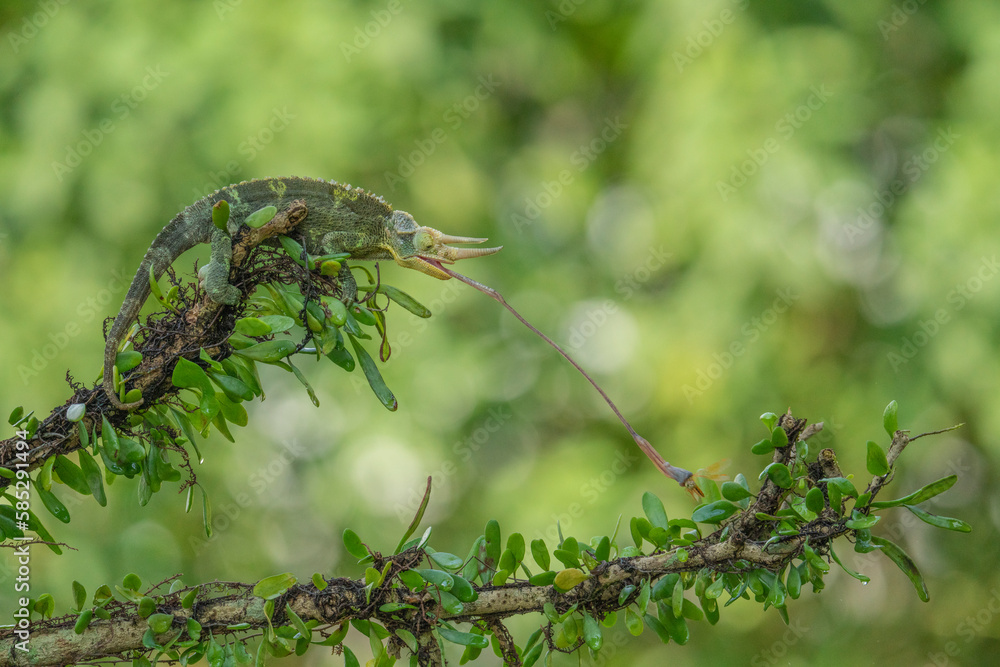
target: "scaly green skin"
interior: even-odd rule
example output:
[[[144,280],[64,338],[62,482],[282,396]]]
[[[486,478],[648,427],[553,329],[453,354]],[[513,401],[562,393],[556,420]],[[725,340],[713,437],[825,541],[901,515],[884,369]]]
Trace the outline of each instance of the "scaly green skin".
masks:
[[[382,198],[348,185],[307,178],[281,177],[247,181],[225,187],[185,208],[163,228],[145,254],[108,335],[105,349],[103,386],[113,405],[119,409],[132,409],[142,402],[123,404],[114,390],[113,370],[117,352],[128,329],[136,319],[151,290],[149,283],[150,268],[157,279],[183,253],[201,243],[211,243],[213,260],[199,271],[208,296],[217,303],[234,305],[243,295],[228,282],[232,248],[230,236],[217,229],[212,222],[212,207],[220,200],[227,200],[230,207],[229,233],[234,232],[252,212],[273,205],[280,211],[296,199],[304,200],[308,210],[307,216],[296,228],[297,234],[304,236],[304,246],[310,255],[320,255],[344,252],[359,260],[393,260],[402,266],[415,269],[443,280],[451,277],[440,268],[440,264],[498,252],[500,248],[469,249],[449,247],[447,243],[480,243],[486,239],[447,236],[432,228],[419,226],[407,212],[393,210]],[[349,293],[357,289],[345,264],[340,275]]]

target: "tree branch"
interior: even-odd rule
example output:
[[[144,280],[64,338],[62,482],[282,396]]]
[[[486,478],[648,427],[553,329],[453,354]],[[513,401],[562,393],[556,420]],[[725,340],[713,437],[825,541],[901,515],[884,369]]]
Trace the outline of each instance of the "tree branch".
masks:
[[[183,355],[197,359],[197,352],[203,348],[215,358],[223,351],[225,341],[233,331],[236,308],[216,303],[203,294],[198,301],[161,321],[163,333],[150,338],[140,352],[155,348],[134,374],[139,376],[133,386],[142,389],[147,407],[160,398],[174,394],[179,390],[171,384],[171,375],[177,359]],[[129,412],[114,409],[99,383],[94,389],[78,388],[73,397],[42,420],[33,439],[18,450],[19,437],[0,441],[0,466],[13,470],[33,470],[43,465],[49,457],[72,452],[80,447],[78,426],[66,418],[66,408],[73,403],[84,403],[89,407],[82,421],[86,428],[101,430],[101,416],[105,415],[114,427],[126,426]],[[295,200],[259,229],[243,226],[234,235],[230,283],[243,288],[245,293],[251,293],[264,277],[253,271],[253,250],[278,234],[286,234],[308,215],[304,200]],[[13,481],[0,476],[0,492]]]
[[[174,616],[169,630],[154,637],[159,644],[186,638],[187,619],[195,619],[205,633],[244,639],[259,636],[290,622],[289,609],[303,621],[317,621],[314,631],[325,637],[335,631],[334,626],[350,620],[376,621],[392,632],[403,628],[417,638],[420,665],[443,664],[435,629],[441,621],[472,622],[487,628],[503,627],[500,622],[510,616],[541,612],[549,604],[561,612],[574,605],[597,618],[635,603],[636,594],[622,596],[627,586],[636,591],[672,573],[710,572],[717,577],[727,573],[743,574],[755,570],[779,572],[802,554],[806,544],[818,553],[826,553],[833,539],[853,532],[840,512],[828,507],[813,520],[801,524],[795,534],[764,539],[773,532],[773,520],[766,518],[780,509],[791,491],[780,487],[767,478],[752,504],[732,516],[720,529],[688,545],[654,553],[604,561],[590,567],[590,576],[567,592],[550,585],[532,585],[526,581],[474,587],[478,596],[454,611],[443,608],[436,587],[413,591],[401,584],[400,573],[420,567],[427,553],[415,547],[389,558],[373,552],[371,567],[387,574],[381,584],[366,591],[366,580],[328,579],[322,591],[313,584],[293,585],[275,600],[270,623],[265,612],[265,600],[254,595],[254,584],[215,582],[159,596],[153,591],[145,593],[157,601],[155,613]],[[113,601],[105,607],[110,619],[94,619],[80,635],[74,633],[75,614],[32,623],[28,654],[14,649],[19,639],[12,629],[0,631],[0,665],[55,665],[107,659],[124,659],[150,650],[142,641],[147,628],[134,601]],[[804,432],[805,422],[785,415],[779,423],[789,436],[789,445],[776,450],[772,461],[792,465],[800,436],[816,433],[817,427]],[[820,479],[839,473],[834,453],[826,448],[808,469],[807,485],[821,485]],[[906,434],[897,431],[891,451],[893,463],[906,445]],[[400,653],[404,644],[392,635],[389,649]],[[184,608],[183,601],[195,589],[194,603]]]

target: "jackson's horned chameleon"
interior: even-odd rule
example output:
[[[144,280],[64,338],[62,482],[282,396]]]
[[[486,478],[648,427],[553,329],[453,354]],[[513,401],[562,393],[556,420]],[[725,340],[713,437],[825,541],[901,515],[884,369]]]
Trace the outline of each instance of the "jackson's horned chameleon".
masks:
[[[200,270],[208,297],[217,303],[233,305],[242,297],[240,291],[228,282],[232,247],[231,236],[214,227],[211,208],[222,199],[230,206],[229,233],[234,232],[248,215],[271,204],[280,210],[296,199],[304,199],[308,209],[307,217],[295,228],[304,238],[305,249],[312,255],[349,253],[351,258],[362,260],[394,260],[401,266],[414,269],[443,280],[450,278],[441,266],[462,259],[492,254],[502,248],[453,248],[448,243],[481,243],[487,239],[450,236],[428,227],[418,225],[410,214],[394,209],[381,198],[358,188],[318,179],[284,177],[251,180],[222,188],[185,208],[163,228],[145,254],[107,338],[104,359],[103,388],[117,409],[132,409],[142,402],[123,404],[114,390],[114,363],[122,340],[150,293],[150,270],[156,279],[183,253],[201,243],[211,243],[211,262]],[[357,291],[346,263],[339,276],[351,294]]]

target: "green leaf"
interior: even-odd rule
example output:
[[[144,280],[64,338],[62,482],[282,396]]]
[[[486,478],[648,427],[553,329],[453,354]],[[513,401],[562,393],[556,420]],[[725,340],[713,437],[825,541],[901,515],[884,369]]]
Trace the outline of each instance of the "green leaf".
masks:
[[[464,606],[454,595],[449,592],[439,590],[438,594],[440,598],[440,603],[443,609],[450,614],[457,615],[462,613]]]
[[[726,500],[720,500],[700,507],[695,510],[692,515],[693,520],[700,523],[718,524],[738,511],[739,507],[731,502]]]
[[[438,627],[437,631],[443,639],[452,643],[484,649],[489,646],[489,640],[484,636],[471,633],[461,632],[444,627]]]
[[[190,639],[196,642],[200,640],[202,626],[198,621],[193,618],[188,618],[186,622],[187,631]],[[238,644],[237,646],[242,646],[242,644]]]
[[[599,562],[605,562],[609,560],[611,551],[611,540],[609,536],[605,535],[600,540],[595,550],[594,558]]]
[[[785,464],[779,462],[775,462],[768,465],[762,472],[760,478],[766,476],[775,484],[779,487],[785,489],[791,488],[794,482],[790,470]]]
[[[56,457],[50,457],[43,465],[36,477],[35,482],[36,487],[46,491],[50,490],[52,486],[52,470],[56,461]]]
[[[839,558],[831,546],[830,553],[836,563],[848,574],[854,578],[866,584],[870,582],[870,578],[852,570],[844,565]],[[797,595],[792,598],[798,597]]]
[[[626,627],[631,635],[636,636],[642,635],[643,627],[643,618],[631,607],[626,608]]]
[[[268,600],[272,600],[282,595],[292,586],[296,583],[296,577],[290,573],[283,573],[265,578],[259,581],[253,588],[253,595]]]
[[[464,561],[456,555],[444,552],[434,552],[428,554],[429,558],[443,568],[447,570],[455,571],[463,567]]]
[[[81,613],[74,626],[74,633],[80,635],[89,627],[93,614],[93,609],[87,609]]]
[[[790,565],[786,580],[786,589],[789,596],[793,599],[798,599],[800,595],[802,580],[799,566]]]
[[[530,649],[526,649],[524,652],[523,662],[522,663],[523,667],[533,667],[541,656],[542,652],[545,648],[544,644],[538,643]]]
[[[952,475],[939,479],[904,497],[895,500],[887,501],[875,501],[871,503],[871,507],[875,509],[881,509],[903,505],[915,505],[923,502],[951,488],[957,481],[957,475]]]
[[[524,559],[526,551],[526,546],[524,538],[522,534],[515,532],[510,535],[507,540],[507,549],[510,550],[514,557],[515,560],[519,565]]]
[[[155,612],[156,608],[156,602],[152,597],[144,596],[139,602],[137,609],[137,612],[140,618],[147,618]]]
[[[682,616],[673,614],[669,606],[660,603],[658,606],[660,612],[659,619],[663,624],[672,639],[679,644],[683,645],[687,643],[690,637],[689,630],[686,621]]]
[[[829,487],[835,487],[842,495],[854,498],[858,498],[858,492],[851,481],[849,479],[842,477],[834,477],[832,478],[824,478],[818,481],[827,483]]]
[[[290,317],[283,315],[273,314],[271,315],[266,315],[255,318],[269,327],[270,333],[280,333],[291,329],[295,324],[294,320]]]
[[[302,245],[295,240],[285,235],[280,235],[279,240],[286,253],[297,263],[301,266],[305,267],[306,265],[302,258],[305,251]]]
[[[233,402],[244,401],[251,401],[254,397],[254,393],[242,380],[223,373],[212,371],[208,374],[212,380],[224,393],[229,400]]]
[[[281,360],[293,353],[298,347],[294,341],[287,339],[279,339],[256,344],[250,347],[239,350],[235,350],[235,354],[256,361],[264,363],[273,363]]]
[[[122,436],[118,439],[120,450],[120,457],[129,462],[134,463],[138,463],[146,459],[147,453],[143,446],[135,440]]]
[[[359,559],[363,559],[368,558],[370,554],[358,535],[352,529],[345,529],[343,533],[343,541],[348,552],[355,557]]]
[[[207,395],[214,395],[214,391],[208,377],[203,369],[193,362],[185,358],[180,357],[172,373],[172,384],[177,387],[184,388],[198,389]]]
[[[567,591],[571,589],[590,578],[590,576],[577,568],[568,568],[557,573],[553,583],[559,589],[563,591]]]
[[[91,454],[85,448],[78,450],[78,457],[81,465],[81,469],[92,494],[99,505],[103,507],[107,505],[107,501],[103,483],[103,476],[99,466]]]
[[[751,448],[751,453],[758,455],[763,455],[768,454],[774,451],[775,447],[770,439],[763,439],[755,443]]]
[[[199,590],[198,588],[194,588],[187,593],[182,600],[182,608],[188,610],[192,609],[197,596]]]
[[[8,423],[13,426],[18,424],[21,420],[24,414],[24,410],[22,406],[17,406],[19,407],[14,408],[10,414],[8,419]]]
[[[903,506],[924,522],[937,527],[949,530],[966,533],[971,532],[971,525],[961,520],[932,514],[911,505],[905,505]]]
[[[773,431],[773,430],[779,419],[778,415],[772,412],[766,412],[761,415],[760,419],[769,432]]]
[[[70,523],[70,516],[66,507],[51,491],[44,489],[40,486],[36,485],[36,492],[43,504],[50,513],[61,522],[66,523]]]
[[[774,428],[771,434],[771,442],[775,449],[788,446],[788,437],[786,431],[781,426]]]
[[[551,562],[549,555],[549,549],[545,545],[545,540],[538,539],[531,541],[531,557],[534,558],[539,567],[547,571]]]
[[[368,326],[375,326],[376,322],[374,316],[370,310],[357,304],[355,304],[349,309],[359,323]]]
[[[501,531],[498,521],[494,519],[489,519],[485,527],[484,532],[486,551],[486,555],[488,563],[491,567],[495,566],[499,560],[501,553]]]
[[[116,355],[116,359],[114,365],[118,367],[120,373],[125,373],[139,366],[142,361],[143,357],[141,353],[134,350],[121,352]]]
[[[82,403],[73,403],[68,406],[66,412],[66,420],[70,422],[78,422],[84,417],[86,410],[86,405]],[[81,432],[85,433],[85,429]],[[86,446],[85,442],[82,446]]]
[[[397,575],[404,585],[411,590],[423,589],[425,582],[421,576],[412,570],[403,570],[397,574]]]
[[[898,409],[898,403],[893,399],[886,407],[883,414],[883,424],[888,436],[893,437],[898,428],[898,419],[897,415]]]
[[[679,617],[682,612],[684,599],[684,582],[678,577],[671,595],[670,606],[673,611],[674,616]]]
[[[119,444],[117,434],[107,419],[106,416],[102,415],[102,429],[101,433],[102,441],[102,446],[106,451],[110,458],[115,459],[119,451]]]
[[[587,612],[583,612],[583,635],[585,642],[590,649],[595,652],[600,650],[603,644],[603,639],[599,624],[595,618]]]
[[[324,304],[325,304],[330,313],[329,319],[333,323],[335,327],[342,327],[346,323],[348,315],[347,309],[344,303],[335,299],[328,300],[324,300]]]
[[[312,642],[312,634],[311,630],[299,616],[294,611],[286,602],[286,613],[292,625],[301,636],[309,642]]]
[[[817,487],[812,487],[807,493],[805,499],[806,508],[817,515],[821,513],[825,507],[825,498],[821,489]]]
[[[270,325],[263,320],[256,317],[245,317],[235,321],[234,330],[239,333],[251,337],[259,337],[268,335],[272,333],[272,329]],[[291,321],[291,318],[284,318]]]
[[[298,380],[305,388],[312,404],[316,407],[320,405],[319,400],[314,390],[300,369],[293,364],[289,358],[287,363],[291,368],[293,373]]]
[[[319,265],[321,275],[328,276],[335,276],[339,274],[342,267],[342,263],[336,260],[328,260],[322,261],[318,259],[314,261]]]
[[[372,389],[383,405],[391,411],[395,411],[398,406],[397,400],[386,385],[374,361],[353,335],[348,332],[348,335],[358,360]]]
[[[383,283],[379,285],[378,291],[397,303],[405,309],[415,315],[422,318],[429,318],[432,312],[411,296],[396,288]]]
[[[352,372],[356,366],[354,358],[347,349],[340,347],[336,347],[325,356],[347,372]]]
[[[875,544],[881,547],[881,551],[897,565],[912,582],[917,592],[919,598],[924,602],[929,602],[929,594],[927,590],[926,585],[916,565],[912,560],[899,546],[888,540],[876,536],[872,536],[871,541]]]
[[[517,568],[517,564],[515,560],[514,555],[509,549],[505,549],[502,554],[498,564],[498,569],[505,570],[509,573],[515,572]]]
[[[429,476],[424,494],[415,514],[399,542],[393,553],[397,554],[401,553],[410,537],[416,530],[421,522],[429,502],[432,484],[432,480]],[[431,528],[429,527],[425,532],[423,541],[425,542],[429,535]]]
[[[90,495],[91,491],[86,478],[81,468],[66,457],[62,455],[57,455],[53,470],[58,476],[61,481],[78,493],[82,495]]]
[[[462,602],[471,602],[478,599],[478,594],[474,589],[469,581],[457,574],[453,576],[453,584],[451,593]]]
[[[725,579],[720,575],[713,583],[706,587],[705,593],[705,597],[709,599],[716,599],[721,595],[725,588]]]
[[[673,592],[680,578],[677,573],[671,573],[666,575],[658,581],[652,587],[649,595],[646,600],[646,605],[650,599],[656,601],[673,595]],[[640,609],[645,611],[645,606],[640,598],[639,603]]]
[[[668,519],[663,505],[660,499],[655,495],[647,491],[642,495],[642,504],[644,512],[648,518],[652,526],[668,529]]]
[[[150,291],[158,300],[163,301],[164,297],[159,287],[155,274],[155,266],[151,263],[149,267],[148,281],[149,283]]]
[[[155,635],[166,633],[170,628],[173,622],[174,618],[172,614],[158,613],[150,615],[146,620],[149,627]]]
[[[730,481],[727,481],[722,484],[721,492],[724,499],[734,502],[739,502],[739,501],[754,496],[751,492],[738,483]]]
[[[845,522],[845,527],[855,530],[866,530],[871,528],[879,521],[880,517],[877,515],[865,515],[857,510],[853,510],[851,518]]]
[[[87,597],[85,587],[78,581],[74,580],[72,583],[72,588],[74,600],[74,609],[78,611],[82,611],[86,603]]]
[[[550,571],[545,571],[529,577],[529,583],[534,586],[546,586],[554,584],[556,572]]]
[[[643,619],[647,625],[657,634],[663,643],[669,643],[670,639],[670,634],[667,629],[657,618],[649,614],[644,614]]]
[[[889,473],[889,467],[886,455],[882,449],[876,442],[869,440],[867,443],[867,456],[866,463],[868,472],[873,475],[878,476],[883,476]]]
[[[443,591],[449,591],[453,588],[455,579],[452,575],[439,570],[427,569],[414,569],[414,571],[426,581],[436,586]]]
[[[274,206],[268,206],[257,210],[248,215],[244,221],[246,225],[252,228],[260,228],[272,220],[275,216],[277,212],[277,208]]]
[[[346,636],[350,628],[349,623],[343,622],[337,630],[332,633],[322,641],[315,642],[316,645],[323,646],[335,646],[341,643]]]
[[[123,577],[122,584],[123,588],[130,591],[137,591],[142,587],[142,579],[136,573],[129,573]]]

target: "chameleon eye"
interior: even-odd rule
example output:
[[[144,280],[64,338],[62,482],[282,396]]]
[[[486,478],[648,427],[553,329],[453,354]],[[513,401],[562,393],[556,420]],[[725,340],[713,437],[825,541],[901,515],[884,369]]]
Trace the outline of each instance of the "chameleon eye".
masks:
[[[414,237],[414,246],[418,252],[424,252],[430,250],[433,246],[433,240],[430,234],[424,231],[418,231]]]

